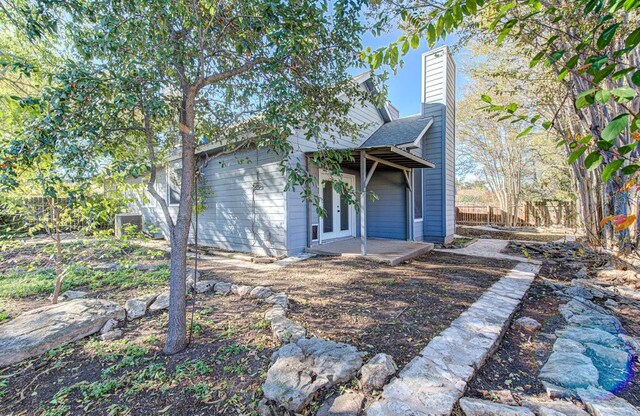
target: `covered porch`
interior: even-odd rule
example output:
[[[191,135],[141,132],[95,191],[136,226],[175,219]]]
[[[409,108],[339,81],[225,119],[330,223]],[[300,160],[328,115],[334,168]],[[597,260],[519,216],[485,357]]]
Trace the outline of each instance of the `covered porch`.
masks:
[[[422,222],[414,221],[414,199],[417,192],[423,196],[422,181],[416,186],[414,179],[414,171],[421,174],[421,169],[434,168],[433,164],[410,151],[393,145],[378,145],[353,149],[349,159],[341,164],[345,176],[339,179],[353,186],[358,194],[357,206],[346,207],[339,194],[333,191],[334,178],[319,170],[319,195],[328,216],[310,222],[309,237],[307,251],[323,255],[346,256],[357,256],[394,265],[423,254],[433,248],[432,244],[421,242]],[[420,227],[420,233],[416,235],[415,226]],[[375,201],[370,198],[371,194],[377,195]],[[344,230],[342,234],[334,232]]]
[[[369,260],[387,264],[394,266],[424,254],[432,250],[434,246],[430,243],[389,239],[371,238],[367,239],[367,253],[362,255],[362,242],[360,238],[346,238],[348,239],[339,240],[314,246],[308,249],[309,252],[319,255],[332,256],[354,257],[359,258],[363,257]]]

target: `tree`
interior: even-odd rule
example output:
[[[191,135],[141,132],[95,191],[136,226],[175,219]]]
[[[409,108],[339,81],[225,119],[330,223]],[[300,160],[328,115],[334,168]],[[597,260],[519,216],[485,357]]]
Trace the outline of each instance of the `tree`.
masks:
[[[81,152],[90,165],[110,164],[114,169],[148,177],[147,189],[161,206],[170,230],[171,258],[169,324],[164,352],[172,354],[186,347],[186,253],[193,207],[194,175],[197,168],[196,147],[206,142],[217,142],[229,153],[250,145],[268,147],[282,156],[282,168],[292,185],[301,184],[308,196],[311,182],[307,174],[287,161],[291,148],[286,138],[297,130],[304,131],[307,139],[317,141],[324,150],[337,136],[354,136],[359,128],[345,117],[353,102],[366,97],[351,81],[346,69],[358,64],[362,27],[359,17],[361,1],[309,1],[277,2],[258,0],[249,2],[171,1],[141,0],[111,3],[90,0],[64,3],[44,1],[36,2],[50,21],[54,15],[56,33],[67,35],[66,45],[73,50],[67,63],[57,71],[55,85],[42,96],[45,116],[39,118],[31,134],[37,140],[53,140],[64,158]],[[181,157],[180,202],[176,219],[171,217],[164,198],[155,191],[156,169],[177,143]],[[23,28],[47,26],[30,13]],[[339,171],[339,165],[330,162],[344,155],[328,152],[327,164]]]
[[[527,134],[537,128],[551,129],[562,138],[560,145],[566,148],[578,187],[587,234],[595,241],[601,234],[602,226],[615,218],[613,230],[618,232],[619,242],[625,242],[626,229],[636,218],[627,214],[625,191],[637,181],[638,161],[636,134],[640,126],[638,115],[640,72],[638,68],[640,53],[639,0],[590,0],[566,1],[450,0],[435,3],[426,1],[386,3],[380,17],[380,26],[399,16],[407,33],[389,46],[372,52],[367,58],[375,68],[384,63],[395,66],[400,62],[401,56],[419,45],[421,38],[425,38],[430,45],[454,32],[462,33],[464,38],[479,37],[500,47],[507,40],[519,48],[519,55],[528,59],[532,68],[543,64],[553,75],[554,95],[533,114],[523,110],[514,102],[502,103],[487,97],[487,110],[499,112],[517,121],[531,123],[525,130]],[[600,189],[605,198],[599,199]]]

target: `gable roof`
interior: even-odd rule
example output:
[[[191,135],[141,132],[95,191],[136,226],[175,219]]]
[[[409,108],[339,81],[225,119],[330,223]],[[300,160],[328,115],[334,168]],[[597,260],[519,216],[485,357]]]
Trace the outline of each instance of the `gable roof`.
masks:
[[[423,117],[420,115],[416,115],[397,119],[385,123],[368,138],[359,148],[367,148],[381,146],[395,146],[410,145],[406,147],[417,147],[421,138],[433,122],[433,118],[429,117]]]

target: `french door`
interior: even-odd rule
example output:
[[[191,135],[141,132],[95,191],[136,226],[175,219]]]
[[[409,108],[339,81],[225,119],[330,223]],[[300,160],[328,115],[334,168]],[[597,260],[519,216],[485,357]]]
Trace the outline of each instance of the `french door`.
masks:
[[[320,196],[322,207],[326,212],[326,216],[319,221],[320,237],[320,241],[331,239],[351,236],[355,236],[355,210],[353,206],[348,204],[344,195],[337,192],[334,188],[334,182],[332,178],[321,171],[320,176]],[[343,181],[353,187],[355,187],[355,175],[343,174]]]

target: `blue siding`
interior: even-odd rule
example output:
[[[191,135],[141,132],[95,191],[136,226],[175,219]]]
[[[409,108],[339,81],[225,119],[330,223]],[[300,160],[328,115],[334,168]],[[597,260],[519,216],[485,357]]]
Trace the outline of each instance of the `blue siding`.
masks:
[[[406,217],[406,182],[402,171],[376,171],[369,182],[368,190],[376,194],[379,199],[375,201],[368,201],[367,212],[367,229],[369,237],[387,238],[396,239],[406,239],[407,218]]]
[[[422,112],[423,116],[433,117],[434,123],[427,132],[422,142],[424,158],[434,163],[435,169],[425,169],[424,182],[424,204],[425,212],[423,224],[423,240],[440,243],[452,240],[455,232],[455,65],[447,48],[443,47],[439,49],[423,54],[423,67]]]

